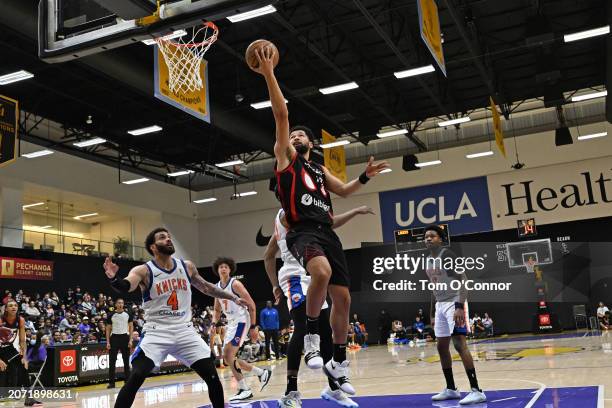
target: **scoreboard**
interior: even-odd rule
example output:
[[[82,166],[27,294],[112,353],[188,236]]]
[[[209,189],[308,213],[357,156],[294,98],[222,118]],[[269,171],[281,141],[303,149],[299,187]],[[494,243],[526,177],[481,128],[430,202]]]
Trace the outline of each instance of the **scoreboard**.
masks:
[[[394,233],[396,253],[400,253],[416,251],[423,251],[427,248],[424,241],[425,227],[418,227],[416,228],[395,230]],[[450,236],[448,228],[448,224],[437,224],[444,231],[443,246],[446,247],[450,245]]]
[[[537,230],[535,220],[534,218],[523,220],[517,220],[518,234],[519,238],[537,236]]]

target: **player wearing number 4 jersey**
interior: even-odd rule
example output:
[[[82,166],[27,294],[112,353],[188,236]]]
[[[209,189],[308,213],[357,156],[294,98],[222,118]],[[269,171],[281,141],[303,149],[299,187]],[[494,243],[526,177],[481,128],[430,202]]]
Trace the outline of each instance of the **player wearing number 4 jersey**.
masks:
[[[226,365],[230,367],[233,375],[238,384],[238,393],[229,399],[230,403],[241,402],[252,398],[253,394],[244,377],[242,370],[255,373],[261,384],[260,392],[268,383],[271,375],[271,370],[257,367],[250,364],[243,360],[236,358],[237,353],[249,332],[255,328],[256,315],[255,304],[250,295],[242,283],[231,276],[235,272],[236,268],[234,260],[230,258],[220,257],[213,263],[213,270],[220,278],[217,287],[227,293],[237,295],[248,304],[248,310],[230,301],[219,299],[215,299],[213,321],[211,328],[211,337],[214,337],[217,324],[223,311],[227,318],[227,325],[226,334],[224,339],[223,356]]]
[[[119,267],[108,258],[104,261],[104,269],[113,289],[124,295],[139,288],[142,293],[145,318],[141,340],[131,357],[132,373],[117,396],[115,407],[131,407],[137,392],[148,374],[162,363],[169,353],[185,365],[193,369],[206,383],[213,408],[222,408],[224,404],[223,388],[216,371],[209,347],[195,330],[191,322],[191,286],[210,296],[233,302],[242,307],[246,307],[247,303],[234,294],[223,290],[202,278],[192,262],[173,257],[174,246],[169,232],[163,228],[157,228],[149,233],[145,241],[145,247],[154,259],[131,269],[126,278],[120,280],[117,275]]]

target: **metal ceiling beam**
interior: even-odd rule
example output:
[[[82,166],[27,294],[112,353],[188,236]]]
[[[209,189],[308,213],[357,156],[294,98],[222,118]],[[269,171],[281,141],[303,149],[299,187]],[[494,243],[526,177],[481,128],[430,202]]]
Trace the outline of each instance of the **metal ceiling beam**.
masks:
[[[358,57],[360,63],[365,64],[372,73],[376,73],[377,69],[370,60],[365,57],[355,42],[347,32],[342,25],[336,24],[331,24],[331,28],[336,36],[340,38],[342,42],[347,42],[352,53]],[[389,125],[399,125],[400,121],[396,118],[389,114],[366,93],[360,89],[360,92],[373,107],[390,121]],[[315,0],[307,2],[308,7],[312,10],[325,22],[329,23],[328,18]],[[419,138],[414,135],[414,132],[410,132],[405,136],[414,143],[420,151],[426,151],[427,149],[426,145]],[[346,78],[347,82],[351,81],[351,79]],[[395,94],[401,99],[401,93],[399,95]],[[307,46],[312,45],[309,42]]]
[[[360,0],[353,0],[355,5],[381,38],[400,61],[404,65],[406,69],[414,68],[413,64],[399,49],[393,42],[389,36],[367,9]],[[448,115],[454,111],[446,107],[421,78],[417,76],[415,79],[443,115]]]
[[[320,117],[340,130],[344,133],[353,137],[357,140],[359,140],[358,136],[333,119],[326,113],[322,111],[302,97],[297,92],[286,86],[279,81],[279,85],[285,95],[299,101],[308,108]],[[246,65],[246,62],[243,55],[237,52],[229,45],[221,40],[217,40],[216,45],[221,47],[230,54]],[[267,150],[263,150],[269,153]]]
[[[305,46],[325,64],[330,68],[345,82],[351,82],[355,79],[350,78],[346,73],[332,61],[312,42],[307,39],[290,23],[282,17],[279,13],[275,13],[273,16],[276,22],[291,33],[297,40]],[[400,121],[387,112],[382,106],[375,101],[361,88],[357,88],[357,92],[377,111],[382,115],[392,124],[399,124]],[[416,138],[409,138],[420,150],[426,150],[425,144]]]
[[[496,89],[494,82],[494,73],[483,64],[482,57],[483,53],[477,40],[472,38],[465,26],[466,16],[457,10],[453,3],[453,0],[441,0],[446,7],[453,22],[458,31],[461,38],[468,50],[474,64],[480,76],[487,88],[490,95],[496,104],[500,106],[505,117],[509,119],[509,111],[507,107],[507,99],[503,92]]]

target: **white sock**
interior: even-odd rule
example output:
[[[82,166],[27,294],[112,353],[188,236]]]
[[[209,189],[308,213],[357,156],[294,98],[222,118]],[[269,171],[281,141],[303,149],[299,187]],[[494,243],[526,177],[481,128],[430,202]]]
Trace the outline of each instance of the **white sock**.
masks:
[[[260,376],[264,373],[264,370],[258,367],[254,366],[253,367],[252,371],[255,375]]]
[[[246,382],[246,381],[244,378],[238,382],[238,388],[241,390],[248,390],[250,389]]]

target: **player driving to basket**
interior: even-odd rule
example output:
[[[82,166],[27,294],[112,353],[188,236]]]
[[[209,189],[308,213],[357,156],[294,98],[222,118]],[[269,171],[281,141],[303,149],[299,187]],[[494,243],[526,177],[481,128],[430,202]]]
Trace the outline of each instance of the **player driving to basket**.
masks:
[[[333,208],[329,191],[344,198],[357,191],[360,187],[389,166],[386,162],[374,163],[371,157],[365,170],[358,179],[345,183],[334,176],[325,167],[310,161],[310,152],[313,147],[314,136],[311,130],[305,126],[289,127],[288,110],[282,93],[274,73],[274,52],[271,46],[255,49],[259,67],[253,69],[264,77],[266,81],[276,125],[276,141],[274,147],[276,162],[276,174],[279,196],[290,227],[287,237],[287,245],[292,254],[311,276],[311,281],[306,298],[307,333],[304,337],[305,363],[312,369],[323,368],[326,375],[348,394],[354,394],[355,390],[350,383],[346,348],[350,303],[350,276],[341,242],[332,229]],[[333,304],[330,318],[333,334],[333,358],[325,363],[320,354],[319,317],[328,292]]]

